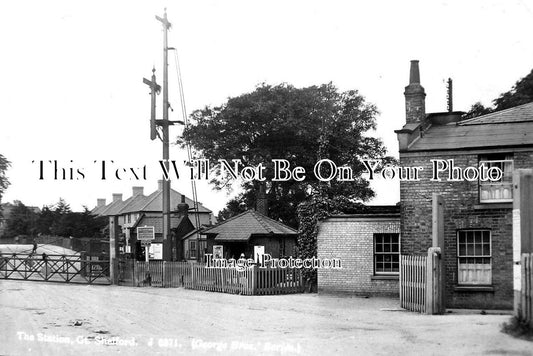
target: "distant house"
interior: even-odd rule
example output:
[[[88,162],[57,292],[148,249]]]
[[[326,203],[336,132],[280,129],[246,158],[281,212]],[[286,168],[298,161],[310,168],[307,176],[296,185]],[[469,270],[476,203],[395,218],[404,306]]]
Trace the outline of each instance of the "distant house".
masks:
[[[410,84],[405,88],[406,111],[406,122],[402,129],[397,130],[400,152],[400,163],[402,167],[422,167],[419,181],[400,181],[401,209],[401,254],[426,254],[432,242],[432,193],[438,193],[444,198],[444,256],[446,307],[486,308],[513,308],[513,190],[512,179],[513,171],[522,168],[533,168],[533,103],[528,104],[462,121],[461,112],[425,113],[425,92],[420,83],[418,60],[411,63]],[[440,180],[432,180],[434,168],[432,160],[445,160],[451,171],[453,166],[458,168],[475,167],[468,172],[471,178],[479,167],[498,167],[503,173],[498,181],[475,179],[470,180],[458,176],[460,170],[454,169],[456,181],[448,180],[449,170],[439,175]]]
[[[259,249],[264,253],[276,258],[292,256],[296,256],[297,231],[281,223],[269,218],[265,215],[254,210],[249,210],[220,223],[211,228],[207,229],[201,233],[206,236],[206,245],[207,253],[212,253],[215,255],[217,251],[221,251],[224,258],[239,258],[242,253],[247,258],[255,258],[254,253]]]
[[[366,296],[371,295],[398,296],[399,292],[400,223],[400,208],[398,204],[394,206],[367,206],[361,209],[361,213],[330,216],[320,222],[317,238],[317,257],[321,259],[340,259],[342,267],[341,269],[318,269],[318,293],[343,293]]]
[[[132,196],[122,201],[122,194],[113,194],[113,201],[106,205],[104,199],[97,199],[97,206],[90,212],[98,216],[117,216],[121,233],[119,241],[119,247],[123,253],[131,254],[140,259],[144,252],[144,248],[136,238],[136,231],[138,227],[153,226],[155,232],[154,251],[160,247],[158,244],[162,243],[162,181],[158,181],[158,189],[146,197],[143,193],[143,187],[133,187]],[[171,189],[170,194],[172,243],[171,247],[172,251],[171,258],[177,261],[182,253],[181,237],[198,227],[212,225],[214,219],[212,211],[198,203],[198,212],[188,209],[195,205],[193,201],[176,191]],[[183,211],[184,207],[188,211]]]

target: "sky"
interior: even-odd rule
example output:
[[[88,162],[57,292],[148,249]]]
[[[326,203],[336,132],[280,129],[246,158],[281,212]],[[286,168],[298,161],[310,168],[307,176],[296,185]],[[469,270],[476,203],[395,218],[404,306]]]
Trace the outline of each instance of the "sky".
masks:
[[[131,196],[131,186],[144,186],[145,194],[154,191],[161,176],[158,164],[162,150],[161,141],[151,141],[149,135],[150,100],[148,87],[141,82],[143,77],[149,78],[154,66],[160,83],[162,78],[162,27],[154,15],[162,16],[165,7],[172,26],[169,36],[169,46],[176,48],[180,61],[187,111],[224,103],[228,98],[252,91],[260,83],[277,84],[285,82],[300,87],[331,82],[341,90],[355,89],[378,108],[377,130],[371,134],[382,138],[390,154],[398,157],[398,144],[394,130],[405,124],[404,87],[408,84],[410,60],[420,60],[421,82],[426,92],[426,112],[446,111],[446,78],[452,77],[454,85],[454,110],[467,111],[477,100],[487,105],[533,69],[533,3],[529,1],[413,1],[315,1],[196,0],[190,1],[13,1],[0,3],[0,152],[12,163],[7,175],[11,183],[2,202],[17,200],[32,206],[52,205],[62,197],[75,210],[95,207],[97,198],[111,199],[111,193],[122,193],[125,198]],[[205,182],[197,182],[199,201],[216,213],[237,192],[215,191]],[[399,184],[376,180],[372,183],[377,195],[370,204],[394,204],[399,201]],[[169,56],[169,97],[172,108],[170,120],[181,120],[173,52]],[[124,172],[120,180],[112,177],[113,169],[132,168],[138,172],[147,166],[146,180]],[[190,180],[182,177],[171,186],[187,196],[192,196]],[[56,161],[67,173],[67,179],[54,179],[54,166],[47,161]],[[185,160],[185,153],[178,146],[170,146],[170,158],[179,161]],[[107,162],[110,174],[102,181],[99,170],[102,159]],[[180,127],[171,127],[170,136],[175,139],[181,132]],[[39,161],[45,161],[43,180],[39,168]]]

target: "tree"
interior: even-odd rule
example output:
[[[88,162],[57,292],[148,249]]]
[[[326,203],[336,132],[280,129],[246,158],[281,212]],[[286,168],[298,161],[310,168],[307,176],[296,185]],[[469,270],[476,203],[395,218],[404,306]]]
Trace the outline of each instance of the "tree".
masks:
[[[299,204],[297,211],[299,224],[298,247],[299,257],[303,259],[317,257],[317,251],[318,222],[330,215],[335,214],[339,214],[360,213],[364,211],[365,207],[361,204],[353,202],[343,196],[337,196],[332,198],[323,196],[318,194]],[[316,286],[317,278],[316,270],[310,269],[303,269],[304,282],[312,288]]]
[[[485,107],[481,102],[476,102],[476,103],[472,105],[471,109],[465,114],[462,117],[463,120],[469,119],[483,115],[490,113],[494,110],[493,109]]]
[[[107,219],[104,217],[94,217],[86,206],[83,212],[72,212],[69,205],[61,197],[57,204],[50,207],[44,206],[37,221],[37,231],[42,234],[47,235],[53,235],[67,237],[101,237],[101,231],[107,224]]]
[[[20,235],[29,236],[35,236],[37,231],[36,224],[38,217],[37,213],[20,202],[18,202],[11,211],[8,218],[6,220],[6,229],[3,236],[10,237],[15,237]]]
[[[528,75],[516,82],[511,90],[502,94],[496,99],[493,102],[495,106],[495,111],[503,110],[509,108],[528,103],[533,101],[533,69]]]
[[[298,89],[288,84],[273,86],[261,84],[253,92],[231,98],[222,106],[205,108],[192,113],[192,123],[184,132],[183,139],[177,141],[183,145],[189,144],[200,154],[211,161],[238,159],[242,161],[242,167],[264,165],[270,216],[292,226],[297,226],[296,209],[299,203],[322,190],[326,196],[332,197],[341,195],[353,200],[367,200],[374,195],[367,180],[360,176],[365,170],[362,159],[385,157],[386,151],[380,139],[365,136],[366,132],[376,127],[375,118],[378,112],[375,106],[366,102],[356,90],[341,92],[331,84]],[[319,159],[328,158],[340,166],[345,165],[351,167],[354,180],[341,182],[335,181],[321,182],[313,175],[313,168]],[[255,207],[255,193],[258,189],[259,181],[254,180],[241,183],[244,192],[229,203],[223,213],[223,218],[239,212],[244,208]],[[273,159],[286,159],[291,167],[300,166],[305,169],[305,181],[299,182],[293,179],[286,181],[273,181]],[[220,165],[213,168],[215,175],[211,182],[219,189],[228,185],[228,177],[220,175]]]
[[[0,202],[1,204],[3,194],[4,192],[10,184],[5,174],[10,165],[10,163],[1,153],[0,155]],[[2,216],[2,209],[0,204],[0,219]]]
[[[475,103],[467,113],[463,117],[463,119],[467,119],[487,114],[492,112],[496,112],[531,102],[533,102],[533,69],[529,74],[515,83],[511,90],[501,94],[498,98],[493,100],[494,107],[485,107],[479,102]]]

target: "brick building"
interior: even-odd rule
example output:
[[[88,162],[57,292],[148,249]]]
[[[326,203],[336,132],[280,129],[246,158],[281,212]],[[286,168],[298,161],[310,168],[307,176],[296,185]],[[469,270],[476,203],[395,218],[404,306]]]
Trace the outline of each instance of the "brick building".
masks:
[[[406,124],[397,132],[399,143],[401,167],[422,167],[418,181],[400,181],[401,217],[401,254],[425,254],[432,243],[432,193],[439,193],[444,199],[444,256],[446,307],[483,308],[513,308],[513,267],[512,206],[513,198],[512,175],[513,170],[533,167],[533,103],[528,104],[466,120],[461,120],[462,112],[450,112],[426,114],[424,105],[425,93],[420,83],[418,61],[411,61],[410,83],[405,89],[406,111]],[[503,174],[497,181],[475,179],[475,169],[498,167]],[[439,180],[432,180],[435,168],[444,169]],[[460,177],[460,167],[467,176]],[[441,159],[447,162],[431,162]]]
[[[318,269],[318,293],[346,293],[358,295],[375,295],[398,296],[399,292],[399,285],[400,221],[399,206],[368,206],[365,213],[345,215],[331,216],[320,222],[317,238],[317,257],[321,259],[329,259],[340,258],[342,269]]]

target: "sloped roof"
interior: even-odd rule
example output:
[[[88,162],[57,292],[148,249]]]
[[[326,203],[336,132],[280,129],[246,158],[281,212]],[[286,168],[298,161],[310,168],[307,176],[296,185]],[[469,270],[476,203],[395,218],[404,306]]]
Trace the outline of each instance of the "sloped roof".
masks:
[[[533,145],[533,102],[527,104],[477,117],[472,119],[451,123],[444,125],[432,125],[424,132],[422,136],[416,140],[409,146],[408,151],[454,150],[478,148],[485,148],[511,146],[520,146]]]
[[[147,196],[140,194],[134,195],[123,201],[112,202],[104,207],[100,208],[96,208],[92,210],[93,214],[106,216],[115,215],[119,215],[136,212],[158,212],[162,211],[162,190],[158,190]],[[170,197],[170,203],[171,211],[177,211],[177,206],[181,201],[182,194],[172,189],[171,188]],[[198,212],[203,213],[211,213],[211,210],[198,203]],[[185,196],[185,201],[191,209],[194,205],[194,202]]]
[[[162,211],[162,190],[158,190],[147,197],[150,199],[146,199],[146,203],[140,211]],[[177,205],[181,202],[181,198],[182,194],[172,189],[171,188],[170,195],[170,202],[171,210],[176,210]],[[199,203],[198,204],[198,212],[210,213],[211,211]],[[185,197],[185,201],[191,209],[194,205],[194,203],[190,198]]]
[[[121,210],[124,205],[126,201],[127,201],[132,198],[130,197],[128,200],[124,201],[120,200],[114,201],[107,205],[100,211],[99,215],[106,216],[119,215],[119,211]]]
[[[104,211],[106,209],[107,205],[102,205],[104,206],[98,206],[94,208],[91,210],[91,214],[96,215],[100,215],[102,211]]]
[[[136,227],[150,226],[154,226],[154,232],[157,233],[162,234],[163,230],[163,219],[161,215],[159,216],[149,215],[143,214],[136,222],[132,227],[135,231]],[[171,229],[174,229],[178,227],[186,217],[171,217]]]
[[[253,235],[263,235],[267,234],[280,235],[296,235],[297,231],[287,226],[253,210],[249,210],[220,223],[212,228],[206,229],[203,233],[212,234],[218,234],[215,238],[216,241],[246,241]]]
[[[459,125],[471,125],[484,124],[507,123],[533,121],[533,102],[529,103],[518,106],[504,110],[499,111],[480,116],[467,120],[459,122]]]

